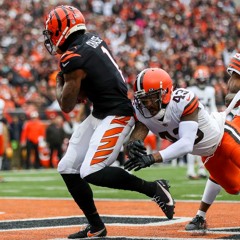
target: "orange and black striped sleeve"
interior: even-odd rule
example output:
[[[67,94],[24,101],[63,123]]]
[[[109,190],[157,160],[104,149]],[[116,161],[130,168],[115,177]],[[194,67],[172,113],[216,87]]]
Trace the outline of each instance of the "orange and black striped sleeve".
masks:
[[[197,97],[195,95],[194,98],[185,106],[182,116],[185,116],[190,114],[195,111],[198,107],[199,105],[199,101]]]

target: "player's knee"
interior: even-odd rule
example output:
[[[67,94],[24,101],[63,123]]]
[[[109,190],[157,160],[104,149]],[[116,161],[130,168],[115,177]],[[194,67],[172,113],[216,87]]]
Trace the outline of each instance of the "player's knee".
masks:
[[[70,158],[67,158],[65,155],[61,160],[58,165],[57,170],[60,174],[79,174],[79,170],[76,165],[75,167],[70,160]]]
[[[83,179],[90,175],[91,173],[92,175],[92,169],[90,172],[90,169],[82,167],[81,167],[80,171],[80,175],[82,179]]]

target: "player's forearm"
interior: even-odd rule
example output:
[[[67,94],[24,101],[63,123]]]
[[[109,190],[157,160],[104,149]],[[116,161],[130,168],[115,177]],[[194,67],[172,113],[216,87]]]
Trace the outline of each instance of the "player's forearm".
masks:
[[[147,127],[142,123],[140,122],[136,122],[135,126],[130,136],[129,141],[130,143],[130,141],[141,140],[143,141],[146,137],[149,131]]]
[[[194,121],[184,121],[179,123],[179,140],[175,142],[168,147],[163,150],[159,151],[159,154],[155,154],[154,157],[157,163],[158,162],[165,162],[170,161],[186,154],[192,152],[197,132],[198,128],[198,123]]]
[[[64,76],[62,71],[58,72],[58,73],[56,77],[56,98],[59,104],[60,108],[62,108],[62,95],[64,83]]]

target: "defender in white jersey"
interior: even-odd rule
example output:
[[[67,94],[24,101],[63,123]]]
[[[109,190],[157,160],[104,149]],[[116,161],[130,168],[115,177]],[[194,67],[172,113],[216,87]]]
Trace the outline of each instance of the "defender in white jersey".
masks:
[[[203,104],[205,108],[209,113],[213,112],[217,112],[216,102],[215,95],[215,90],[213,86],[208,85],[209,80],[210,76],[208,67],[206,66],[198,66],[196,70],[193,75],[194,81],[195,79],[195,84],[191,86],[190,85],[187,89],[191,91],[198,97],[199,101]],[[201,160],[201,157],[196,155],[191,154],[187,154],[187,174],[188,178],[194,180],[207,177],[206,171],[203,164]],[[195,167],[195,163],[197,163],[197,173],[196,175]]]
[[[180,140],[185,133],[179,132],[180,128],[179,124],[183,125],[184,129],[186,123],[181,121],[181,117],[187,116],[196,109],[199,108],[198,116],[198,120],[199,124],[196,122],[191,122],[190,126],[193,130],[197,130],[195,135],[195,131],[190,134],[194,136],[189,136],[186,140],[190,138],[194,139],[194,145],[191,149],[186,148],[184,142],[180,145],[182,145],[178,152],[172,150],[170,155],[166,149],[161,151],[162,158],[164,162],[171,160],[186,153],[190,150],[194,154],[205,156],[211,155],[216,149],[221,139],[223,133],[223,129],[221,129],[216,119],[210,117],[208,113],[195,95],[187,89],[180,88],[176,90],[172,93],[171,99],[166,109],[165,108],[164,118],[159,118],[158,114],[150,118],[146,118],[141,114],[136,105],[135,104],[136,115],[137,119],[145,125],[149,129],[157,135],[164,139],[166,139],[176,144]],[[147,115],[149,112],[146,107],[143,110]],[[175,146],[171,145],[167,148],[175,148]]]
[[[127,148],[129,152],[130,159],[125,163],[125,169],[130,170],[134,169],[136,171],[149,166],[157,162],[166,162],[189,153],[202,156],[202,160],[210,175],[211,182],[217,186],[221,186],[227,192],[231,194],[239,194],[240,190],[240,150],[239,146],[240,140],[240,116],[236,116],[231,122],[226,121],[226,116],[231,110],[240,101],[240,91],[238,91],[228,108],[223,112],[209,115],[197,98],[191,91],[182,88],[172,91],[173,85],[170,76],[163,69],[155,68],[150,68],[142,71],[137,77],[135,84],[135,107],[137,122],[136,120],[135,127],[130,136]],[[172,144],[166,148],[158,152],[151,154],[145,154],[143,150],[143,141],[149,130],[163,138],[170,140]],[[205,220],[199,222],[199,218],[194,218],[190,225],[186,230],[193,230],[205,227]],[[234,73],[230,79],[234,80]],[[218,194],[217,187],[215,193]],[[195,229],[191,226],[197,226]]]
[[[238,194],[240,191],[240,158],[239,160],[240,150],[239,146],[240,138],[240,117],[235,119],[231,123],[226,121],[226,112],[218,113],[217,112],[211,115],[207,112],[194,94],[189,90],[180,88],[172,91],[173,84],[171,79],[167,72],[159,68],[150,68],[144,70],[139,74],[135,83],[135,108],[137,121],[129,139],[129,143],[133,150],[128,147],[130,159],[125,164],[125,168],[129,170],[138,170],[149,166],[157,162],[166,162],[189,153],[202,156],[202,160],[212,179],[224,188],[229,194]],[[138,148],[139,142],[144,140],[149,130],[163,138],[170,140],[173,143],[165,149],[152,154],[139,154]],[[240,91],[233,100],[239,99]]]

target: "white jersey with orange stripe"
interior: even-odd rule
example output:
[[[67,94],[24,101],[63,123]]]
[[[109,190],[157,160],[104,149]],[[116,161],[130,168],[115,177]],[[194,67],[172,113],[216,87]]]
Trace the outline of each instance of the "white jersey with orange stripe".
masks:
[[[185,116],[191,113],[197,108],[199,108],[198,117],[198,123],[199,125],[192,153],[193,155],[207,156],[211,155],[216,149],[223,135],[224,130],[223,125],[225,121],[225,114],[216,113],[214,117],[210,116],[193,92],[192,92],[187,89],[180,88],[173,91],[169,104],[167,105],[164,117],[162,119],[158,119],[157,115],[151,118],[144,118],[142,114],[138,110],[134,105],[137,119],[148,127],[150,131],[164,139],[166,139],[172,142],[175,142],[179,140],[179,125],[182,116]]]

